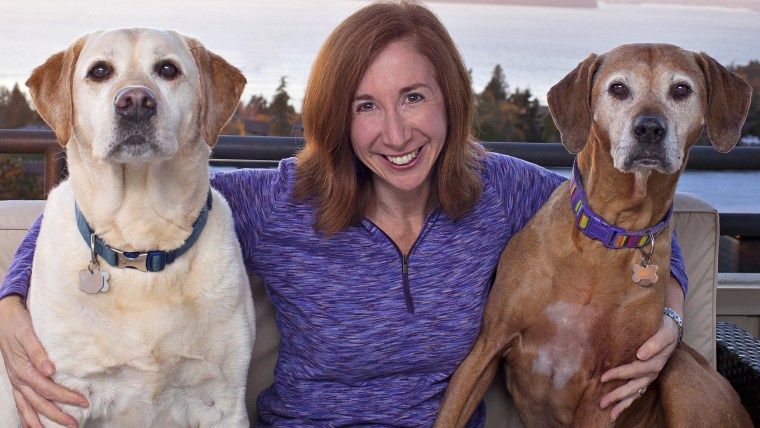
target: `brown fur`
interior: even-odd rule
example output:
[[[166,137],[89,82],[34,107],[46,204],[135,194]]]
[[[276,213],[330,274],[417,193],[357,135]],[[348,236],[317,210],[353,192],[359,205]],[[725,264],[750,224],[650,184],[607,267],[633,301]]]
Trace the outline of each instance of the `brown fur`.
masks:
[[[506,362],[507,384],[525,426],[610,426],[609,409],[600,410],[601,397],[621,385],[623,381],[599,382],[606,370],[635,361],[637,349],[658,330],[661,322],[670,262],[672,223],[657,235],[652,262],[660,267],[659,282],[647,288],[631,281],[631,265],[641,261],[639,249],[611,250],[585,235],[575,227],[568,182],[559,187],[523,230],[512,239],[500,259],[497,276],[486,307],[481,333],[469,355],[454,373],[435,426],[464,426],[488,387],[500,362]],[[704,54],[689,53],[671,45],[626,45],[600,56],[591,55],[548,92],[549,106],[568,149],[578,153],[579,172],[592,209],[607,221],[633,231],[651,227],[665,217],[688,152],[706,123],[711,140],[722,151],[728,151],[736,142],[747,112],[751,91],[747,84]],[[680,344],[659,377],[617,420],[615,426],[752,426],[748,416],[731,386],[686,344]],[[637,146],[625,146],[619,130],[627,115],[659,114],[677,122],[681,130],[662,144],[670,144],[673,171],[639,167],[623,172],[618,166]],[[608,101],[610,83],[621,80],[629,84],[635,95],[625,102]],[[686,79],[693,91],[688,101],[674,101],[670,91],[677,80]]]

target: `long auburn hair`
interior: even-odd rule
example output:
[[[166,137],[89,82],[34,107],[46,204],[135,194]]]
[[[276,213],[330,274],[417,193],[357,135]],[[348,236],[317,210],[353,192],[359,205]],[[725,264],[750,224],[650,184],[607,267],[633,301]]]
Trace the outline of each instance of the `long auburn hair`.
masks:
[[[432,196],[451,219],[458,219],[475,205],[483,192],[478,164],[484,150],[472,138],[473,98],[469,75],[458,50],[445,27],[429,9],[413,1],[402,0],[394,2],[377,2],[364,7],[347,18],[331,33],[316,57],[306,88],[301,114],[306,144],[296,155],[296,180],[293,198],[299,201],[313,200],[317,207],[314,227],[327,237],[360,221],[372,207],[373,199],[372,174],[354,155],[350,140],[351,106],[359,83],[367,67],[380,51],[393,42],[403,40],[411,42],[433,65],[439,85],[445,97],[448,128],[447,140],[430,174],[434,174]]]

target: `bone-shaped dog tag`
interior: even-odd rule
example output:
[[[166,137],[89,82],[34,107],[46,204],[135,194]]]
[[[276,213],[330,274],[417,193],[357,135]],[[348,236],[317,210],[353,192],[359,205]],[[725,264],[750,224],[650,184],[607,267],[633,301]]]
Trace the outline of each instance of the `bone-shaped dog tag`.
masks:
[[[101,272],[98,268],[91,270],[87,269],[83,271],[80,271],[80,280],[79,287],[81,291],[90,294],[94,294],[100,291],[104,292],[109,289],[108,281],[110,274],[107,272]]]
[[[653,264],[650,264],[646,266],[633,263],[632,268],[633,270],[632,281],[642,286],[648,286],[653,284],[657,282],[658,278],[657,274],[658,266]]]

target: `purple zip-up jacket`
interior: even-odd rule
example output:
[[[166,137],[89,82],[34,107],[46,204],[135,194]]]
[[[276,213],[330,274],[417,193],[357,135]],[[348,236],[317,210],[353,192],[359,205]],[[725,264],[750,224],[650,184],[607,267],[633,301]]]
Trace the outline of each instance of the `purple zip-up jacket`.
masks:
[[[281,348],[275,372],[275,382],[258,397],[259,426],[431,426],[451,374],[468,353],[479,332],[484,307],[498,259],[508,240],[524,226],[564,178],[540,167],[506,156],[488,153],[482,164],[483,194],[475,207],[461,219],[452,222],[441,210],[433,210],[408,255],[404,256],[386,234],[367,219],[326,239],[313,229],[315,210],[310,203],[295,203],[291,197],[296,174],[294,159],[283,160],[277,170],[245,170],[216,174],[211,184],[225,196],[231,206],[246,265],[263,278],[275,309],[281,335]],[[26,294],[38,225],[34,226],[20,248],[0,291],[0,297],[12,293]],[[671,271],[686,290],[687,281],[680,250],[674,237]],[[482,426],[486,415],[482,403],[468,426]]]

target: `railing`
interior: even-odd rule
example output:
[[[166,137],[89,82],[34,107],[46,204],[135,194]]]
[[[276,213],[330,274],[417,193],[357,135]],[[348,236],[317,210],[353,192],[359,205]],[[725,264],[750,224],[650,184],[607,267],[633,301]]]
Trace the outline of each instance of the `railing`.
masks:
[[[221,136],[218,143],[212,151],[212,163],[219,165],[232,165],[250,167],[275,167],[280,160],[293,155],[303,143],[303,139],[290,137],[236,136]],[[57,143],[53,131],[34,131],[0,130],[0,153],[43,155],[45,160],[44,175],[44,190],[45,194],[59,181],[65,172],[65,152]],[[723,154],[718,153],[711,147],[696,146],[691,149],[687,163],[686,170],[760,170],[760,148],[736,147],[731,152]],[[496,152],[506,154],[548,167],[571,167],[574,155],[569,154],[561,144],[551,143],[514,143],[492,142],[484,143],[487,148]],[[760,237],[760,213],[720,213],[721,234]]]

